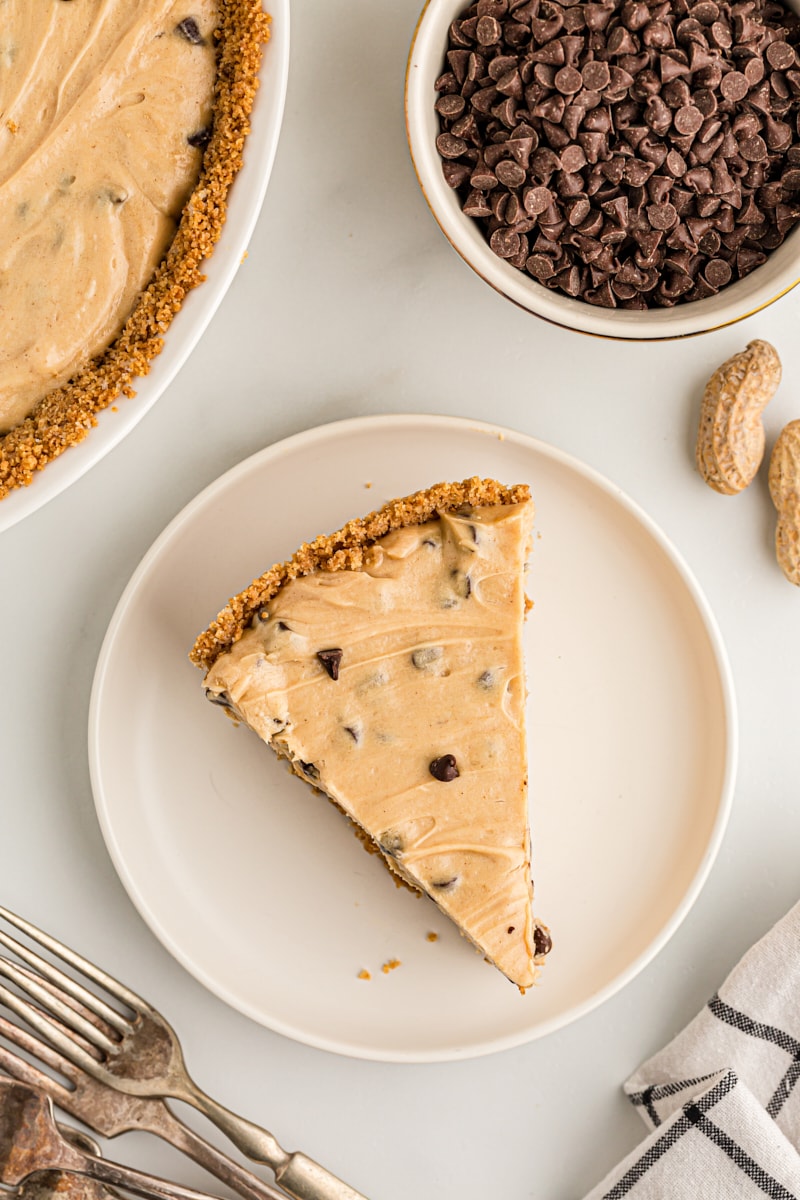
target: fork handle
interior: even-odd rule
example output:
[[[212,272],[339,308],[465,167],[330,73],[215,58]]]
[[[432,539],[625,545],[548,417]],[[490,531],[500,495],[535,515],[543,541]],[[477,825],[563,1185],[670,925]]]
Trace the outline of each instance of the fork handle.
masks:
[[[232,1112],[207,1095],[190,1079],[191,1087],[178,1097],[199,1109],[226,1135],[241,1152],[253,1161],[264,1163],[271,1167],[281,1188],[296,1200],[367,1200],[367,1198],[307,1156],[299,1152],[289,1153],[282,1148],[271,1133]]]
[[[296,1200],[366,1200],[365,1197],[312,1159],[300,1152],[289,1155],[286,1167],[281,1171],[276,1172],[276,1180],[285,1191]]]
[[[131,1192],[148,1200],[217,1200],[207,1194],[148,1174],[89,1154],[83,1154],[83,1163],[68,1167],[105,1184]]]
[[[255,1175],[245,1167],[222,1152],[179,1118],[163,1100],[156,1119],[151,1113],[146,1119],[140,1119],[136,1127],[157,1135],[209,1172],[246,1200],[286,1200],[286,1195]]]

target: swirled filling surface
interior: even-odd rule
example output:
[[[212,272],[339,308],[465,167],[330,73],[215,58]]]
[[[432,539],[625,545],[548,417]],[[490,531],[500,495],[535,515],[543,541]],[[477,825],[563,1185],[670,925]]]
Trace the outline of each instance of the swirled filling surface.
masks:
[[[0,433],[17,425],[50,390],[67,382],[83,364],[113,343],[172,240],[180,215],[196,183],[212,120],[215,67],[213,32],[217,18],[216,0],[15,0],[0,0]]]

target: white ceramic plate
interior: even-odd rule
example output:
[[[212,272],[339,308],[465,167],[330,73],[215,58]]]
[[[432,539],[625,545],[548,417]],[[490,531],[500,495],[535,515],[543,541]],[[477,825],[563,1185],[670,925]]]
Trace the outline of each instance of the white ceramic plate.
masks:
[[[109,408],[98,414],[97,423],[83,442],[72,448],[37,473],[29,487],[17,489],[0,502],[0,533],[34,512],[69,487],[117,445],[133,429],[171,383],[208,326],[238,270],[262,206],[274,160],[282,122],[289,67],[289,0],[272,0],[265,6],[272,16],[270,40],[265,48],[243,166],[231,190],[225,227],[211,258],[204,264],[205,282],[190,293],[170,326],[162,352],[156,357],[147,376],[133,381],[137,397],[119,402],[116,413]]]
[[[629,981],[667,941],[696,898],[720,843],[732,793],[736,737],[733,690],[716,623],[685,565],[651,521],[616,488],[580,463],[524,435],[469,421],[433,416],[384,416],[328,424],[269,447],[213,483],[174,520],[142,561],[119,603],[99,659],[90,712],[90,760],[97,810],[109,851],[130,896],[154,932],[189,971],[231,1005],[273,1029],[317,1047],[379,1060],[420,1061],[468,1057],[528,1041],[584,1014]],[[366,853],[336,810],[288,771],[254,735],[205,701],[199,672],[186,659],[194,638],[233,593],[307,539],[392,498],[432,483],[474,474],[530,483],[537,506],[536,538],[527,588],[535,605],[527,623],[532,816],[537,910],[552,927],[555,945],[539,986],[523,996],[473,951],[431,904],[393,886],[380,862]],[[403,964],[387,974],[380,969],[391,958]]]

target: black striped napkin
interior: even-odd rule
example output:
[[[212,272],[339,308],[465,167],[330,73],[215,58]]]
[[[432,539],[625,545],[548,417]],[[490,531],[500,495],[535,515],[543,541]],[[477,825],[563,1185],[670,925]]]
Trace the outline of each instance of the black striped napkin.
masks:
[[[653,1133],[588,1196],[585,1200],[656,1200],[770,1198],[789,1200],[800,1199],[800,1023],[800,902],[765,936],[748,951],[707,1005],[674,1040],[647,1062],[626,1082],[625,1090]]]

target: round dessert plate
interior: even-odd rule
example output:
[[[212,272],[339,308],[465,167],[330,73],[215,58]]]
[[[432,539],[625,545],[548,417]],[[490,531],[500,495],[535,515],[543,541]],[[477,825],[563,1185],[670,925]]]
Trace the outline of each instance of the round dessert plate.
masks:
[[[153,360],[148,376],[134,380],[135,396],[97,414],[97,424],[83,441],[37,472],[30,486],[13,491],[0,502],[0,532],[33,513],[79,479],[117,445],[136,426],[169,386],[205,331],[235,277],[251,237],[264,200],[276,152],[282,122],[289,67],[289,0],[270,0],[269,9],[272,18],[270,39],[265,48],[260,74],[260,86],[256,96],[244,156],[244,164],[231,189],[226,220],[219,242],[203,267],[206,278],[202,285],[189,293],[166,334],[162,352]]]
[[[427,1061],[464,1058],[517,1045],[566,1025],[618,991],[666,944],[697,896],[720,844],[730,805],[736,757],[736,726],[731,676],[715,621],[693,577],[663,534],[618,488],[569,456],[522,434],[467,420],[409,415],[361,418],[321,426],[269,447],[222,476],[177,516],[143,559],[121,599],[100,652],[90,711],[90,763],[97,810],[108,850],[135,905],[160,940],[191,973],[232,1006],[278,1032],[326,1050],[385,1061]],[[233,593],[303,543],[399,495],[473,474],[530,484],[538,512],[527,589],[534,605],[526,624],[531,817],[537,912],[553,930],[554,946],[538,985],[523,995],[480,957],[430,902],[395,887],[380,861],[367,853],[335,808],[295,776],[246,727],[238,727],[204,698],[201,673],[187,660],[194,639]]]

